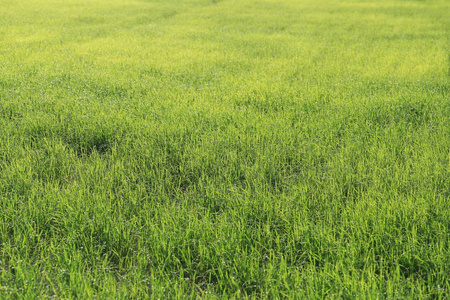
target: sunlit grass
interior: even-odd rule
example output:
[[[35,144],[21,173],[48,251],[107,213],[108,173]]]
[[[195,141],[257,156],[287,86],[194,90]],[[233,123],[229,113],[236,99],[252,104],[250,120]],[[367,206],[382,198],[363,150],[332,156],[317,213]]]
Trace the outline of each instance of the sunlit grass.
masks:
[[[448,297],[450,265],[450,127],[448,23],[447,1],[290,1],[179,0],[167,1],[104,1],[0,0],[0,298],[167,298],[286,298],[293,299],[336,298],[393,298],[442,299]]]

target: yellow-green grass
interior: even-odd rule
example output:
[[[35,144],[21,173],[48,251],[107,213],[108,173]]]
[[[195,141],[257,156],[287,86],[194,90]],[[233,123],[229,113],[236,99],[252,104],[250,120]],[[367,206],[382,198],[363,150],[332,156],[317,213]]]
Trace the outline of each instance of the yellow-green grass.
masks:
[[[133,1],[111,0],[0,0],[0,298],[124,299],[161,298],[285,298],[448,299],[450,290],[450,190],[449,3],[445,0],[406,1],[326,0],[137,0]]]

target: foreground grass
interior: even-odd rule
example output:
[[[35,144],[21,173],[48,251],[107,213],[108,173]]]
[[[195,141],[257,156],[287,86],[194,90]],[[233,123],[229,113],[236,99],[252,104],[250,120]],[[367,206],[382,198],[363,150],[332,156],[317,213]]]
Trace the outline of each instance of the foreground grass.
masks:
[[[0,298],[241,298],[448,298],[450,286],[450,119],[448,45],[448,4],[444,1],[272,1],[234,0],[106,1],[0,0]]]

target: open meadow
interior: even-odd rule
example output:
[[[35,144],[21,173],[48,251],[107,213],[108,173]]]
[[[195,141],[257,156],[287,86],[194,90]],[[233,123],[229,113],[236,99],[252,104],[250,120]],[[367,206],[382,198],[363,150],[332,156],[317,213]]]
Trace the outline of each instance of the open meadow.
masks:
[[[293,299],[450,299],[450,1],[443,0],[0,0],[0,299],[228,299],[232,298]]]

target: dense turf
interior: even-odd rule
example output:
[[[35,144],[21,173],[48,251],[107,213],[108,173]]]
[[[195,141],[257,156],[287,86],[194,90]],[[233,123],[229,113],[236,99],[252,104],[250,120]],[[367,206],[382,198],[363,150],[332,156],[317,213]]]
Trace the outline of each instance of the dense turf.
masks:
[[[128,0],[0,0],[0,297],[39,298],[230,298],[234,297],[265,298],[420,298],[441,299],[450,297],[450,196],[449,3],[445,0],[408,1],[322,0]]]

